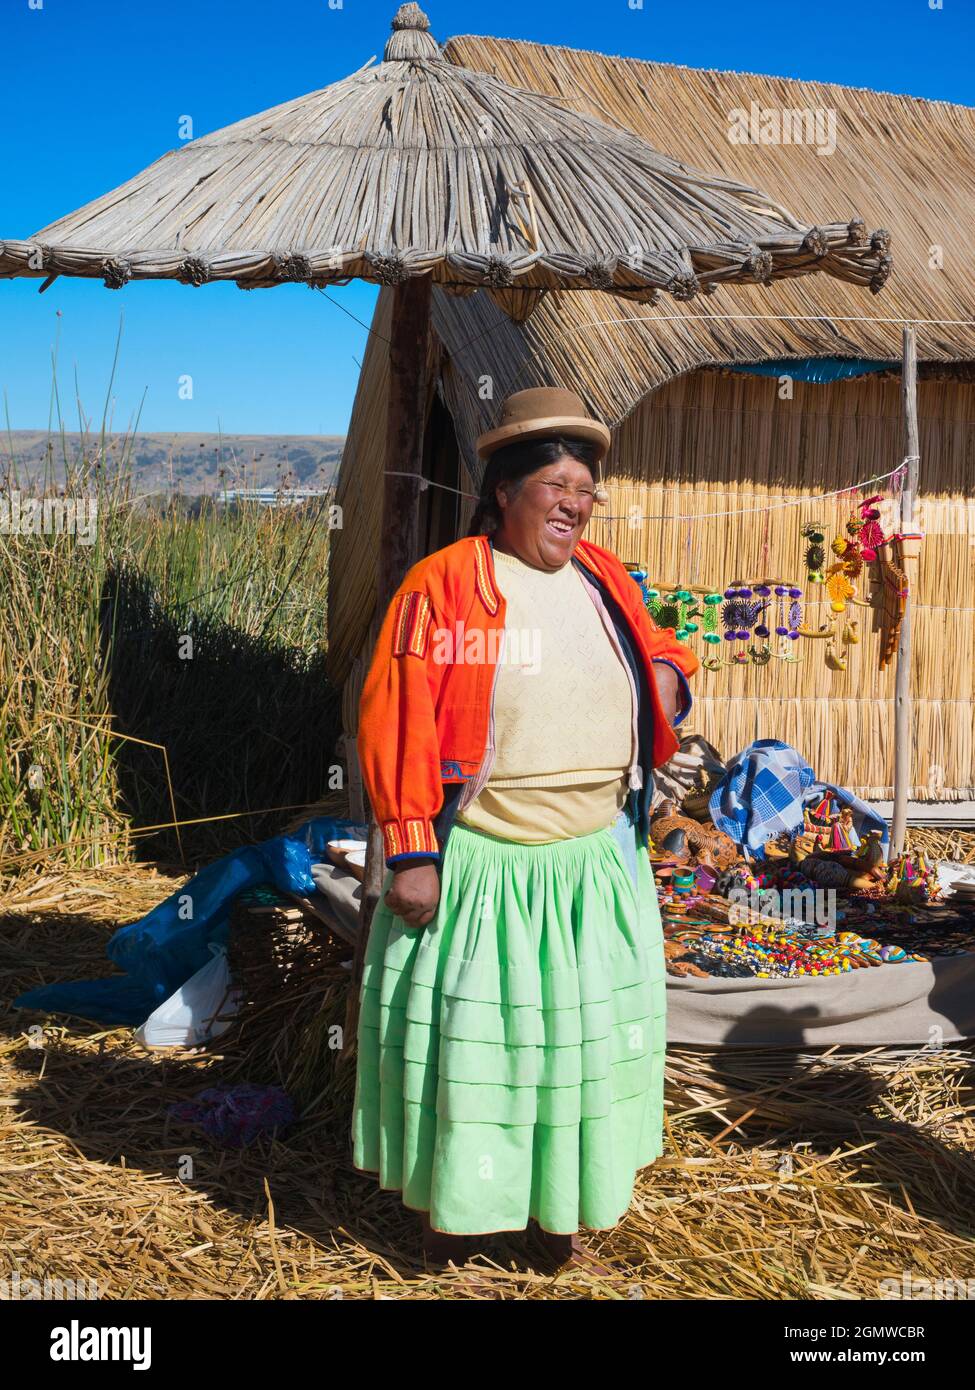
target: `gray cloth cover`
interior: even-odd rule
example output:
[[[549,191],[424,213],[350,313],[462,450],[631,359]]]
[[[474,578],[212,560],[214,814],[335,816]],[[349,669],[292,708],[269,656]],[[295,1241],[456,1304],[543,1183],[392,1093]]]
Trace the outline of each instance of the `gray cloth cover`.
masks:
[[[358,929],[362,887],[358,879],[347,870],[326,862],[311,865],[311,874],[320,894],[325,898],[328,906],[336,915],[338,921],[353,932]]]
[[[975,953],[922,962],[896,963],[855,970],[839,976],[780,979],[667,977],[668,1043],[747,1048],[831,1045],[929,1045],[975,1038]]]

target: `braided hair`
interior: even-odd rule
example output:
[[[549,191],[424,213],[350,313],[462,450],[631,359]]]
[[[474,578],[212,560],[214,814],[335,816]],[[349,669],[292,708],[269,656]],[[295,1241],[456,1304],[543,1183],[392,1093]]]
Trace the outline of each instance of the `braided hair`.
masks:
[[[516,441],[495,451],[486,462],[479,496],[468,532],[469,536],[492,534],[502,523],[502,510],[496,498],[496,488],[507,483],[509,495],[516,496],[525,479],[539,469],[567,455],[586,466],[596,481],[597,446],[586,440],[556,435],[524,442]]]

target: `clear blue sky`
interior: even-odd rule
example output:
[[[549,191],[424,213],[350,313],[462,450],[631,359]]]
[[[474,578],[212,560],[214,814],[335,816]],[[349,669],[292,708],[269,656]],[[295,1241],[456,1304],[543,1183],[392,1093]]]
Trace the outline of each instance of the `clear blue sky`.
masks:
[[[1,0],[0,45],[4,54],[0,109],[3,149],[0,236],[23,237],[120,183],[178,143],[178,121],[188,113],[198,135],[334,81],[381,53],[397,0],[345,0],[341,9],[313,0]],[[345,312],[301,285],[244,293],[229,284],[192,288],[166,283],[136,283],[111,293],[97,281],[61,279],[41,297],[35,281],[0,281],[0,386],[13,428],[44,428],[48,419],[53,344],[59,331],[59,383],[71,425],[76,376],[85,411],[97,420],[101,415],[121,312],[124,316],[120,366],[115,381],[114,424],[124,426],[140,407],[143,430],[309,433],[345,433],[366,334]],[[975,105],[975,0],[891,0],[880,6],[847,0],[814,0],[810,3],[644,0],[642,10],[619,0],[598,3],[496,0],[488,7],[435,0],[425,6],[437,39],[474,31],[683,64],[828,80]],[[377,291],[362,283],[329,292],[350,312],[368,323]],[[178,399],[178,378],[193,374],[194,400]]]

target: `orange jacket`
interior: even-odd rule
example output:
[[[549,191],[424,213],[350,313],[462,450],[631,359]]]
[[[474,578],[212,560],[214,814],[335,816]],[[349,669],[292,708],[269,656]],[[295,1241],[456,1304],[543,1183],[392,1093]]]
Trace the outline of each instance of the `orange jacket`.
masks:
[[[360,706],[358,748],[364,784],[374,813],[383,830],[386,863],[439,856],[457,810],[475,797],[487,780],[494,757],[493,696],[505,619],[505,601],[495,581],[492,547],[487,536],[464,538],[422,559],[406,574],[386,612],[363,689]],[[678,740],[664,714],[651,668],[654,660],[663,660],[677,669],[684,696],[682,719],[690,702],[685,679],[696,671],[700,662],[675,636],[673,629],[657,629],[645,608],[639,588],[614,553],[584,540],[577,544],[572,560],[612,620],[620,657],[628,662],[638,693],[639,773],[635,785],[643,791],[633,802],[634,817],[646,831],[653,768],[665,762],[678,748]]]

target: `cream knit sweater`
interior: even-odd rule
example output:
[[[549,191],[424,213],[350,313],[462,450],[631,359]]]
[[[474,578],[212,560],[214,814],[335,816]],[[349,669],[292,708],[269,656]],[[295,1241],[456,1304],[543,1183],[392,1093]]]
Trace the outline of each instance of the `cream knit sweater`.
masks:
[[[486,833],[523,843],[542,843],[588,834],[610,824],[626,797],[627,771],[632,759],[634,695],[631,676],[615,652],[599,613],[571,562],[554,573],[535,569],[514,556],[495,550],[495,579],[506,600],[505,640],[495,694],[496,759],[488,782],[476,799],[458,815],[458,821]]]

